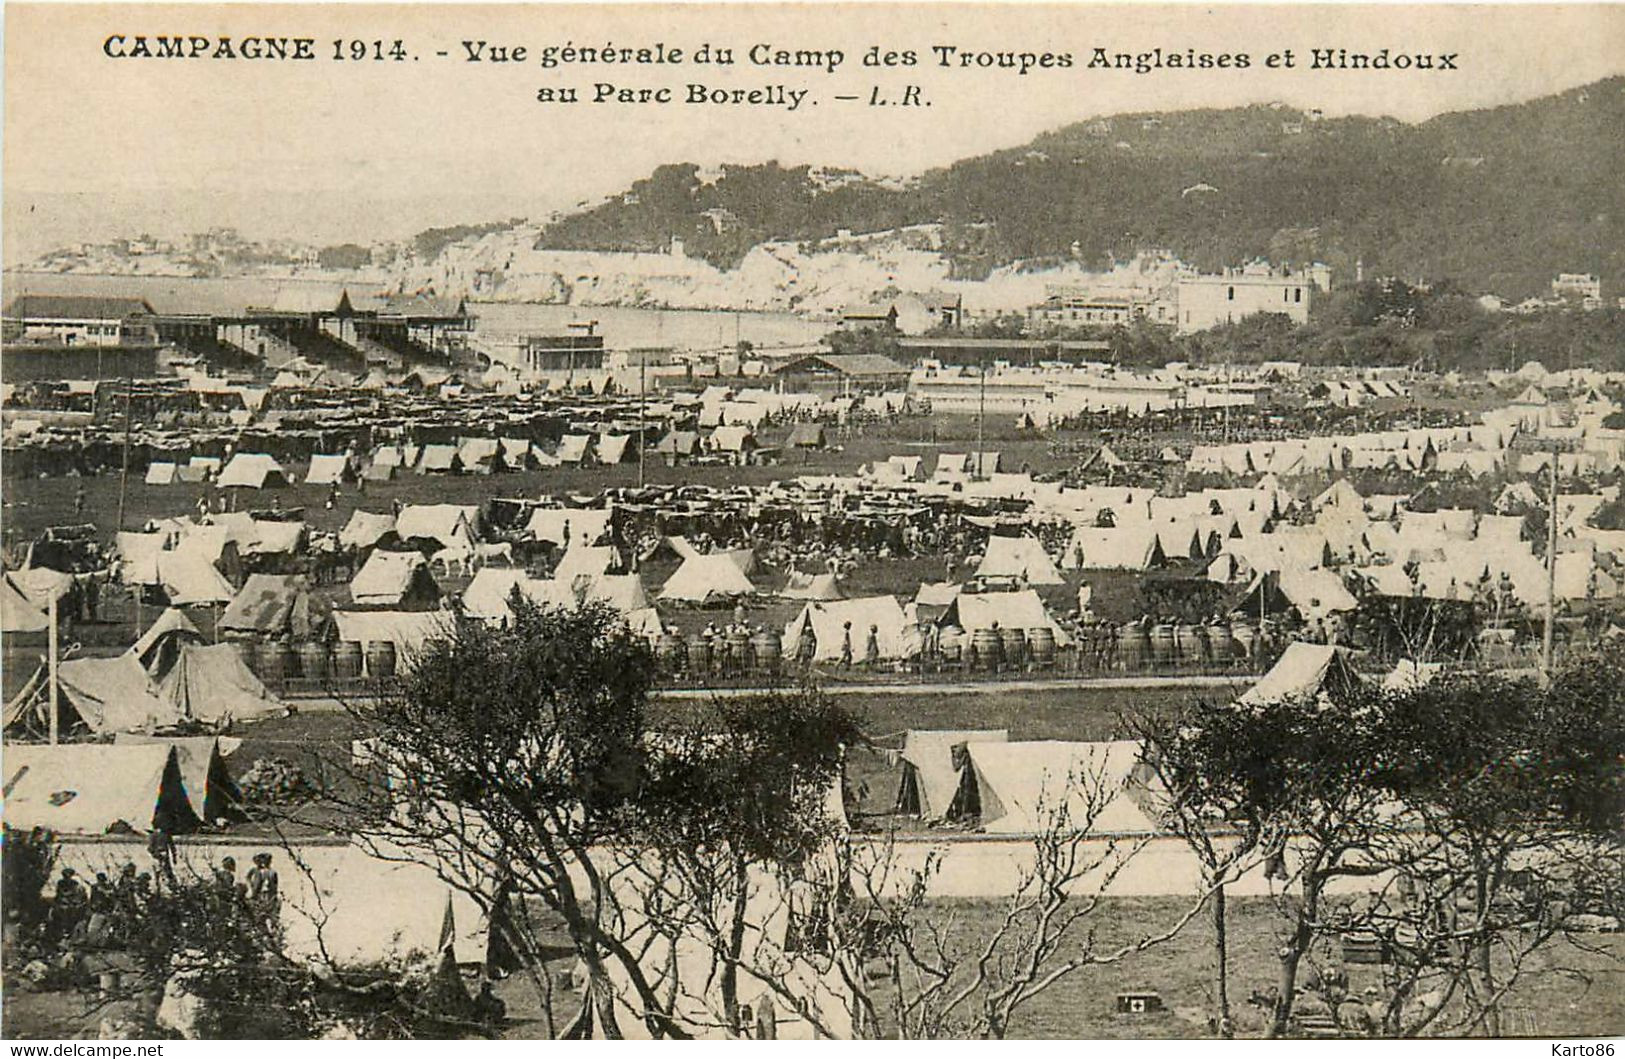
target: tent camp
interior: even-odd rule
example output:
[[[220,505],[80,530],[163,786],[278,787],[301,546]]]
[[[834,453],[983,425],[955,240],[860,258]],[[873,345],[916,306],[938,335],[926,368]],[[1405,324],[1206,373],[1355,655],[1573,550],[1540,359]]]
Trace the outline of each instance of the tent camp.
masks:
[[[236,453],[220,472],[218,483],[221,487],[236,487],[257,489],[282,487],[288,484],[287,476],[280,464],[267,453]]]
[[[1063,583],[1063,579],[1037,539],[1033,537],[1010,537],[995,534],[989,537],[984,555],[975,576],[990,579],[1008,579],[1030,585],[1054,585]]]
[[[7,744],[3,766],[5,779],[4,820],[7,827],[26,831],[37,826],[62,834],[98,835],[124,828],[144,833],[158,826],[171,833],[192,830],[200,822],[185,792],[182,773],[173,747],[164,742],[145,745],[62,744],[52,745]]]
[[[1013,592],[963,593],[956,596],[937,623],[943,627],[956,626],[970,633],[990,628],[1028,630],[1043,627],[1052,629],[1059,647],[1071,643],[1070,639],[1049,614],[1037,592],[1031,589]]]
[[[880,660],[891,661],[918,655],[920,645],[915,627],[909,623],[895,597],[887,595],[823,602],[809,602],[786,627],[783,641],[788,651],[796,651],[804,629],[811,627],[815,643],[814,662],[829,662],[841,659],[849,638],[852,660],[865,660],[870,630],[874,628]]]
[[[315,484],[330,485],[353,481],[355,474],[348,454],[317,454],[312,456],[305,480],[306,484]]]
[[[993,833],[1036,834],[1057,826],[1084,828],[1095,834],[1149,834],[1157,831],[1155,795],[1141,760],[1142,746],[1137,740],[1101,742],[966,742],[967,763],[953,814],[979,817],[981,829]]]
[[[669,601],[705,603],[754,594],[755,589],[736,561],[727,554],[693,555],[686,559],[663,587],[660,598]]]
[[[1360,686],[1364,682],[1352,665],[1348,648],[1296,641],[1289,645],[1275,664],[1253,687],[1238,697],[1237,704],[1251,706],[1285,702],[1329,704],[1338,694]]]
[[[917,816],[926,821],[940,820],[948,815],[961,784],[962,773],[968,762],[964,748],[968,742],[1008,742],[1008,731],[1004,729],[981,730],[908,730],[901,750],[902,772],[895,809],[898,813]]]
[[[423,556],[417,552],[389,552],[374,550],[349,584],[351,600],[355,605],[419,609],[431,606],[438,601],[440,593]]]

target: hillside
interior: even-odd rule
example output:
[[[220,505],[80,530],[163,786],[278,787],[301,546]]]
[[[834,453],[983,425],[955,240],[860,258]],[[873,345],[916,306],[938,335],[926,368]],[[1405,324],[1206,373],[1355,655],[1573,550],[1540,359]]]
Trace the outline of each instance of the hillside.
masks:
[[[728,268],[763,240],[811,240],[913,224],[942,223],[955,274],[970,278],[1015,261],[1049,263],[1072,258],[1094,267],[1146,247],[1162,247],[1209,270],[1264,255],[1280,261],[1322,259],[1349,277],[1358,258],[1371,274],[1454,279],[1465,287],[1517,298],[1542,292],[1557,271],[1600,272],[1613,293],[1625,264],[1625,80],[1617,78],[1515,106],[1443,115],[1418,125],[1360,117],[1321,120],[1281,106],[1124,115],[1073,125],[1039,137],[1026,146],[965,160],[898,187],[852,174],[765,165],[725,167],[720,176],[706,180],[694,165],[664,166],[619,197],[544,227],[535,245],[547,249],[658,250],[680,237],[689,253]]]

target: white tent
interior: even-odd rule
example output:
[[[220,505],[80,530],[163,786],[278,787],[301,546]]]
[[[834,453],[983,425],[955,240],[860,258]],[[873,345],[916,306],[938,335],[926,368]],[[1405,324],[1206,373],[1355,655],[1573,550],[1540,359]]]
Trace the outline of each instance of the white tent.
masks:
[[[286,486],[287,477],[282,467],[270,455],[261,453],[238,453],[232,457],[220,473],[218,484],[223,487],[241,487],[255,489]]]
[[[969,764],[964,783],[973,786],[982,829],[992,833],[1035,834],[1057,827],[1082,828],[1088,823],[1090,833],[1146,835],[1158,830],[1154,813],[1141,804],[1153,798],[1141,760],[1142,746],[1137,740],[1102,742],[970,742],[965,745]],[[969,797],[960,800],[960,810],[968,808]]]
[[[360,643],[389,642],[397,649],[397,665],[404,668],[417,653],[432,639],[451,635],[453,631],[450,615],[444,611],[349,611],[335,610],[332,615],[339,641]]]
[[[185,831],[199,822],[186,796],[174,749],[168,744],[126,745],[84,744],[34,745],[7,743],[3,766],[5,780],[4,819],[6,826],[25,831],[37,826],[62,834],[102,835],[119,824],[141,833],[160,826],[173,831]]]
[[[1165,562],[1156,533],[1144,522],[1113,528],[1081,527],[1075,530],[1064,554],[1064,564],[1069,568],[1084,570],[1149,570]]]
[[[957,626],[969,633],[991,628],[1028,630],[1044,627],[1051,629],[1059,646],[1068,644],[1071,640],[1048,612],[1036,591],[1029,589],[1015,592],[963,593],[957,595],[939,621],[940,626]]]
[[[341,547],[360,549],[374,546],[385,536],[395,531],[396,525],[395,515],[388,513],[376,513],[356,510],[340,532],[338,540]]]
[[[920,647],[915,627],[909,623],[895,597],[887,595],[825,602],[809,602],[785,628],[784,641],[787,651],[795,651],[803,630],[810,625],[815,639],[814,661],[827,662],[840,659],[850,623],[850,643],[853,659],[859,661],[865,659],[870,629],[874,627],[880,659],[889,661],[911,657],[918,653]]]
[[[1008,731],[1004,729],[977,730],[908,730],[900,755],[903,767],[896,805],[896,812],[918,816],[927,821],[940,820],[948,814],[961,783],[963,769],[968,762],[963,747],[970,742],[1008,742]]]
[[[1036,538],[993,535],[988,538],[985,552],[975,576],[982,578],[1007,578],[1034,585],[1054,585],[1063,583],[1063,579]]]
[[[1278,702],[1319,703],[1325,695],[1359,686],[1362,682],[1349,660],[1349,651],[1342,647],[1296,641],[1290,643],[1272,668],[1250,689],[1237,698],[1237,702],[1244,706],[1264,705]]]
[[[458,548],[472,551],[475,541],[475,527],[478,517],[478,507],[473,505],[436,504],[432,505],[408,505],[402,509],[395,522],[396,535],[403,541],[418,539],[432,540],[444,548]]]
[[[755,589],[733,558],[726,554],[694,555],[686,559],[663,587],[660,598],[664,600],[700,603],[753,594]]]
[[[8,571],[0,584],[0,633],[6,634],[43,632],[48,630],[49,622],[47,612],[35,606],[13,581]]]
[[[830,573],[816,574],[805,574],[792,569],[788,574],[786,586],[778,593],[782,598],[791,599],[824,601],[844,599],[844,594],[835,575]]]
[[[553,572],[554,579],[567,583],[577,576],[597,577],[605,574],[620,561],[614,546],[590,546],[576,541],[566,550]]]
[[[233,644],[182,643],[175,661],[158,679],[158,695],[170,704],[181,718],[201,722],[219,728],[239,722],[248,722],[283,713],[285,707],[247,666]]]
[[[311,457],[310,465],[305,478],[306,484],[336,484],[349,480],[353,475],[349,456],[345,454],[316,454]]]
[[[535,540],[549,542],[559,546],[579,544],[595,545],[608,531],[614,508],[589,509],[538,508],[532,512],[526,527]]]
[[[431,599],[439,594],[423,557],[419,552],[394,552],[374,551],[348,585],[352,601],[358,605],[379,606],[397,606],[416,593]]]
[[[166,485],[173,484],[179,480],[179,469],[176,463],[164,461],[156,461],[149,464],[145,478],[145,485]]]

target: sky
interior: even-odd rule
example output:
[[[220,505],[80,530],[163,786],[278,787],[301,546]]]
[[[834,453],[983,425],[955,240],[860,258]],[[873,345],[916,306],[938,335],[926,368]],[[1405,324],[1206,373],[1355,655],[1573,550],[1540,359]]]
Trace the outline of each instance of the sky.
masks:
[[[561,5],[127,5],[7,3],[5,7],[4,257],[10,263],[53,246],[142,229],[165,235],[231,224],[250,236],[323,241],[399,239],[426,226],[522,216],[537,218],[615,193],[663,162],[779,162],[849,167],[873,174],[913,175],[964,157],[1021,144],[1040,132],[1110,113],[1270,102],[1418,121],[1442,112],[1527,100],[1625,72],[1625,6],[1160,5]],[[314,62],[107,57],[103,42],[140,35],[310,37],[316,41]],[[540,64],[544,46],[636,47],[659,44],[689,52],[704,44],[734,48],[734,65]],[[1096,46],[1115,52],[1247,52],[1248,69],[1128,71],[1086,68]],[[1311,71],[1305,58],[1315,47],[1455,56],[1456,71]],[[1073,66],[1016,70],[938,66],[934,44],[970,51],[1070,53]],[[683,103],[690,82],[721,90],[807,90],[801,105]],[[405,61],[333,60],[334,40],[402,41]],[[598,83],[673,91],[671,104],[589,103]],[[838,69],[749,62],[750,47],[776,52],[844,52]],[[528,48],[525,62],[467,62],[463,41]],[[870,47],[917,54],[913,67],[869,68],[860,61]],[[930,106],[870,106],[871,91],[895,97],[912,84]],[[537,89],[572,87],[584,100],[573,105],[537,102]],[[1266,68],[1265,57],[1291,48],[1297,68]]]

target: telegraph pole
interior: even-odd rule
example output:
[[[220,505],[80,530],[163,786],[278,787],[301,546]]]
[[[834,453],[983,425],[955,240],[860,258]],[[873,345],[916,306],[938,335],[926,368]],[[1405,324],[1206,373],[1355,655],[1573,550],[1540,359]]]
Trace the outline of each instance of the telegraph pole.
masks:
[[[59,702],[58,675],[60,648],[58,623],[59,611],[58,599],[53,590],[48,606],[48,657],[47,676],[48,682],[49,742],[52,746],[59,742]]]
[[[132,420],[133,377],[127,375],[125,380],[126,392],[123,447],[116,529],[116,532],[124,530],[124,520],[129,468]]]
[[[983,452],[985,448],[985,406],[987,371],[987,359],[985,349],[980,358],[979,391],[979,402],[977,424],[977,451],[974,457],[973,477],[979,479],[983,477]]]
[[[638,354],[639,358],[639,431],[637,457],[638,479],[638,486],[640,490],[645,486],[646,411],[646,350],[640,349]]]

